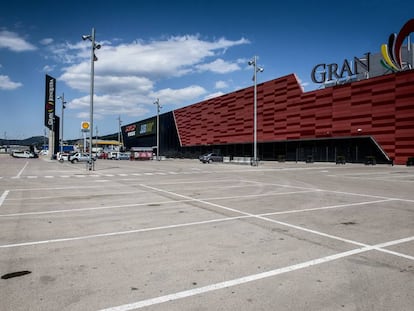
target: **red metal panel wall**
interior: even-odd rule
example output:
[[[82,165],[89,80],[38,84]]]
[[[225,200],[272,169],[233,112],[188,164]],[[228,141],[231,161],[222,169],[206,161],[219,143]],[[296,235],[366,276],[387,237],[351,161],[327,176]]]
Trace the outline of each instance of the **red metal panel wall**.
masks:
[[[329,137],[345,137],[361,135],[372,135],[388,155],[395,160],[395,164],[404,164],[408,156],[414,156],[414,71],[406,71],[310,92],[303,93],[295,75],[290,75],[257,85],[258,121],[258,142],[262,142]],[[253,139],[253,86],[241,90],[179,109],[174,111],[178,132],[183,146],[238,143],[251,143]]]

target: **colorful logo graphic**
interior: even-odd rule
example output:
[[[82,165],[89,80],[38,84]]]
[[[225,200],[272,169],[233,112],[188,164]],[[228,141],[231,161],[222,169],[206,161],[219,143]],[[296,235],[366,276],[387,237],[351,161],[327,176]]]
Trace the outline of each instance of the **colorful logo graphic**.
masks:
[[[381,63],[385,68],[394,72],[398,71],[402,71],[404,69],[403,67],[401,53],[401,49],[403,42],[408,35],[412,32],[414,32],[414,19],[410,19],[401,29],[397,36],[395,33],[391,34],[388,41],[388,45],[384,43],[381,47],[381,51],[383,58],[381,61]]]

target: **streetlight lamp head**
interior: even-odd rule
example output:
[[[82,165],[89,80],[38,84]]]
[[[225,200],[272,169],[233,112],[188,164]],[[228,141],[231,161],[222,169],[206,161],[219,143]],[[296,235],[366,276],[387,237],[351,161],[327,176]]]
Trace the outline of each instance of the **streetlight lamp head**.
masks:
[[[91,39],[91,35],[82,35],[82,39],[84,40],[88,40],[89,39],[90,40]]]
[[[263,72],[264,70],[264,68],[260,67],[257,68],[258,72]]]
[[[101,45],[100,44],[96,44],[95,47],[96,49],[100,49],[101,47]]]
[[[254,63],[253,59],[252,61],[251,59],[248,63],[248,65],[253,65]]]

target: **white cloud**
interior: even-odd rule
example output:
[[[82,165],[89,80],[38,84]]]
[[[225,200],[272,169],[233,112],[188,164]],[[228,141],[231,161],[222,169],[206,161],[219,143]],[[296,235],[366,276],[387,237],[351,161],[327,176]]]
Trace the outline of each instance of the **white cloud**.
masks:
[[[199,98],[208,92],[202,87],[193,84],[192,80],[181,88],[169,87],[162,89],[156,88],[158,82],[163,81],[177,82],[172,78],[184,78],[185,75],[194,74],[204,71],[225,73],[240,69],[236,62],[232,62],[219,59],[205,64],[205,62],[219,54],[224,50],[239,45],[247,44],[250,42],[244,38],[235,41],[220,39],[212,41],[203,40],[196,36],[171,37],[164,40],[155,40],[147,42],[136,40],[131,43],[114,44],[107,41],[99,41],[99,37],[96,42],[102,45],[101,49],[94,51],[99,60],[94,63],[94,79],[96,95],[94,97],[94,111],[97,115],[126,114],[133,116],[141,116],[148,111],[149,107],[157,97],[164,104],[180,105]],[[67,64],[58,80],[62,81],[72,88],[85,93],[89,93],[90,83],[90,43],[82,41],[76,44],[67,43],[47,46],[56,61]],[[86,110],[89,106],[89,96],[72,100],[69,106],[74,109]]]
[[[215,89],[224,89],[229,87],[228,83],[225,81],[217,81],[215,84]]]
[[[9,77],[8,76],[0,75],[0,89],[7,90],[13,90],[18,88],[22,86],[23,84],[19,82],[15,82],[11,81]]]
[[[209,70],[216,72],[228,72],[240,69],[238,65],[226,62],[221,59],[215,61],[209,64],[203,65],[202,63],[206,58],[214,56],[215,51],[233,46],[250,43],[245,39],[241,39],[236,41],[232,41],[221,39],[211,42],[201,40],[196,36],[185,36],[181,37],[173,37],[163,41],[153,41],[148,43],[136,42],[114,46],[102,44],[102,49],[94,51],[99,60],[95,63],[95,77],[108,75],[113,77],[130,76],[145,77],[149,79],[157,79],[177,77],[194,72],[194,67],[198,65],[198,69]],[[81,87],[78,82],[90,73],[90,46],[83,44],[72,45],[66,44],[66,45],[54,48],[55,53],[60,55],[61,60],[65,59],[78,60],[79,62],[71,66],[64,68],[64,74],[59,78],[71,85],[77,85],[77,88]],[[82,90],[87,91],[87,85],[83,85]],[[71,50],[76,50],[76,55],[72,55]],[[71,56],[63,57],[64,53]]]
[[[192,85],[181,89],[173,89],[169,88],[163,89],[153,93],[152,96],[154,98],[162,98],[162,102],[165,102],[169,104],[177,104],[191,100],[199,97],[206,93],[206,91],[202,86]]]
[[[226,93],[220,92],[214,92],[216,93],[207,94],[209,95],[205,96],[204,100],[206,100],[221,96],[225,94]]]
[[[3,30],[1,31],[0,32],[0,48],[5,48],[15,52],[30,51],[36,50],[37,48],[22,38],[17,34],[13,32]]]
[[[54,40],[51,38],[45,38],[39,41],[42,45],[48,45],[52,43],[53,43]]]
[[[149,110],[144,106],[137,103],[141,100],[135,98],[126,96],[112,95],[106,95],[101,96],[94,94],[94,118],[99,119],[109,115],[126,115],[134,117],[139,117],[145,115]],[[90,102],[90,96],[85,96],[80,98],[75,99],[68,104],[66,108],[73,109],[85,110],[89,109]],[[82,111],[77,114],[77,118],[89,118],[89,110],[87,112]],[[143,98],[140,99],[144,100]]]
[[[235,63],[233,63],[227,62],[222,59],[218,59],[214,61],[209,63],[197,65],[196,68],[197,68],[201,71],[210,71],[216,73],[220,73],[222,74],[236,71],[241,69],[239,65]]]
[[[54,70],[55,66],[45,65],[42,70],[45,72],[50,72]]]

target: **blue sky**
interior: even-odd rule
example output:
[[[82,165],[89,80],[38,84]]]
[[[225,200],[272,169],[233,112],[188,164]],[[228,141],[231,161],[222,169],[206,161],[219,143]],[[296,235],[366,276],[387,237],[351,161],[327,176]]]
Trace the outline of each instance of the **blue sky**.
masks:
[[[160,0],[144,1],[75,1],[27,1],[15,0],[2,5],[0,12],[0,138],[20,139],[44,134],[45,74],[57,79],[57,96],[64,93],[67,104],[64,120],[64,139],[80,138],[80,123],[89,120],[90,42],[81,40],[81,36],[90,34],[93,26],[96,30],[96,41],[103,47],[95,52],[99,60],[95,63],[94,125],[98,127],[99,135],[115,133],[118,129],[118,117],[126,124],[156,115],[156,108],[153,102],[158,98],[165,112],[252,85],[253,69],[246,64],[254,55],[258,55],[258,65],[264,68],[264,72],[258,74],[258,83],[293,73],[297,74],[306,92],[318,87],[311,82],[311,70],[318,63],[342,63],[344,59],[362,56],[367,52],[377,53],[390,34],[399,31],[405,22],[414,17],[414,2],[406,0],[316,1],[261,1],[240,2],[220,0],[164,1]],[[57,114],[61,115],[61,107],[58,99]]]

